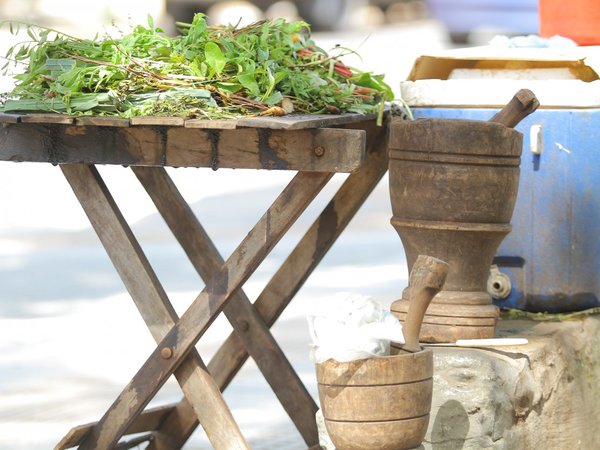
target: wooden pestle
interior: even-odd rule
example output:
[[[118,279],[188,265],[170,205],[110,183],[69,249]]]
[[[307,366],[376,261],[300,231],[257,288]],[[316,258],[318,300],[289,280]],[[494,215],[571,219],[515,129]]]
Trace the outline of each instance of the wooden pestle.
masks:
[[[513,128],[522,120],[537,109],[541,105],[533,92],[528,89],[520,89],[513,97],[508,104],[505,106],[488,121],[502,124],[508,127]]]
[[[412,353],[421,351],[421,347],[419,343],[419,335],[423,319],[426,311],[432,299],[443,287],[449,267],[449,265],[445,262],[430,256],[419,255],[416,260],[409,275],[409,291],[410,299],[408,309],[403,328],[405,343],[399,349]]]

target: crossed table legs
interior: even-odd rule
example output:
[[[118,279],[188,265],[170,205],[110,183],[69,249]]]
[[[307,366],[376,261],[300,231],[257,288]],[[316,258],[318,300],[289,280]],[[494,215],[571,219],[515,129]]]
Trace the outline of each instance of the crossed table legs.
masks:
[[[124,434],[149,430],[150,448],[181,448],[200,421],[215,449],[244,449],[248,446],[220,393],[235,375],[250,353],[309,446],[317,444],[318,440],[314,416],[317,407],[268,330],[382,177],[387,167],[383,130],[372,135],[366,160],[360,171],[350,176],[253,305],[240,288],[273,247],[331,177],[331,173],[299,172],[225,263],[164,170],[156,167],[134,167],[134,172],[148,192],[200,275],[206,280],[206,287],[182,317],[178,319],[150,265],[94,167],[78,164],[61,166],[158,345],[150,357],[98,423],[73,430],[56,448],[80,444],[80,448],[113,448]],[[193,347],[222,309],[235,329],[207,367]],[[186,397],[177,405],[141,412],[171,374],[175,375]]]

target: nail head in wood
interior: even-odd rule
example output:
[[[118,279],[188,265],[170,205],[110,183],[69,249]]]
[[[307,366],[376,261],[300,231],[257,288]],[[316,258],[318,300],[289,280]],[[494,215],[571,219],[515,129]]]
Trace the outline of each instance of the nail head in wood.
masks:
[[[248,321],[244,320],[241,320],[238,322],[239,326],[238,330],[244,332],[248,331],[249,327],[249,325]]]
[[[161,349],[161,357],[164,359],[170,359],[173,355],[173,349],[170,347],[165,347]]]

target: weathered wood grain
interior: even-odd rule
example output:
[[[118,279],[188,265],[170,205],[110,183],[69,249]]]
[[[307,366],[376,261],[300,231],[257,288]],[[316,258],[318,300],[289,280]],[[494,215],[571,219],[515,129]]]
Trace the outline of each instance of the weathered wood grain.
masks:
[[[371,114],[346,113],[348,114],[333,115],[325,114],[321,115],[315,114],[292,114],[284,116],[249,116],[236,119],[185,119],[178,117],[144,116],[131,118],[131,125],[152,125],[183,126],[193,128],[234,129],[238,123],[242,127],[295,130],[336,126],[374,120],[377,115]],[[0,122],[5,121],[2,116],[9,116],[28,117],[23,122],[48,123],[72,123],[64,120],[69,115],[54,113],[28,113],[18,114],[0,113]],[[98,126],[106,126],[104,121],[117,120],[129,120],[116,117],[96,116],[82,116],[92,124],[98,120]]]
[[[125,434],[133,434],[147,432],[157,430],[160,425],[171,412],[172,408],[169,406],[163,406],[155,408],[148,409],[133,422],[127,430]],[[58,450],[68,449],[77,446],[91,430],[95,423],[92,423],[84,425],[78,426],[72,429],[53,449]]]
[[[148,127],[137,127],[125,128],[121,127],[33,124],[18,123],[0,129],[0,160],[12,161],[48,162],[56,164],[82,163],[86,164],[151,165],[163,165],[165,151],[164,134],[162,128]]]
[[[93,166],[79,165],[61,165],[62,170],[81,204],[119,274],[129,292],[155,340],[159,342],[165,337],[177,322],[178,317],[142,250],[97,171]],[[197,352],[193,349],[188,358],[175,370],[175,376],[215,448],[225,450],[234,449],[247,450],[248,446],[220,393],[219,389],[210,375]],[[119,413],[103,423],[102,431],[112,436],[110,442],[102,439],[102,435],[97,433],[97,426],[92,428],[81,443],[80,449],[112,448],[133,422],[137,416],[125,402]],[[169,345],[159,347],[155,357],[164,361],[166,356],[160,352]],[[152,383],[153,378],[146,378],[143,383]]]
[[[75,124],[81,126],[88,126],[111,127],[129,127],[130,123],[129,119],[114,117],[92,116],[83,116],[75,118]]]
[[[211,129],[235,129],[237,126],[237,119],[189,119],[185,121],[184,127],[188,128]]]
[[[313,172],[301,172],[293,179],[242,242],[207,286],[194,301],[177,323],[162,340],[154,351],[88,436],[80,448],[84,449],[99,448],[109,448],[114,445],[170,376],[185,359],[195,344],[218,315],[226,303],[254,271],[293,223],[301,212],[306,208],[330,178],[332,174],[321,174]],[[161,356],[164,349],[169,349],[169,357],[165,358]]]
[[[0,160],[11,161],[49,162],[56,164],[84,163],[89,164],[114,164],[132,166],[161,166],[292,170],[331,172],[351,172],[358,169],[364,157],[365,137],[364,132],[358,130],[326,129],[287,131],[259,129],[208,130],[178,127],[152,126],[93,126],[26,123],[13,123],[0,129]]]
[[[138,448],[142,444],[153,441],[156,434],[152,432],[141,435],[138,435],[130,439],[124,440],[118,443],[114,448],[114,450],[128,450],[134,448]]]
[[[209,130],[173,128],[167,130],[168,136],[168,144],[165,163],[170,166],[187,167],[235,168],[314,171],[351,172],[358,169],[363,158],[365,137],[363,133],[357,130],[329,129],[315,129],[290,132],[264,129]]]
[[[376,116],[375,114],[364,115],[360,114],[323,115],[311,114],[291,114],[284,116],[266,116],[244,117],[237,120],[237,127],[244,127],[294,130],[327,127],[362,122],[366,120],[374,120]]]
[[[315,420],[315,414],[318,407],[289,362],[281,349],[243,291],[239,290],[224,307],[223,311],[250,355],[254,360],[306,442],[309,446],[318,443],[318,433]],[[185,201],[164,169],[143,167],[136,167],[132,169],[150,196],[200,276],[206,281],[211,279],[224,262],[217,249],[187,203]]]
[[[20,122],[25,123],[32,123],[55,124],[72,124],[75,119],[73,116],[66,115],[53,113],[38,113],[34,114],[26,114],[21,116]]]
[[[21,114],[1,113],[0,114],[0,123],[4,123],[8,124],[12,123],[16,123],[20,122]]]
[[[130,124],[133,126],[143,125],[166,126],[170,126],[181,127],[185,124],[185,119],[181,117],[171,117],[149,116],[144,116],[140,117],[132,117],[130,120]]]

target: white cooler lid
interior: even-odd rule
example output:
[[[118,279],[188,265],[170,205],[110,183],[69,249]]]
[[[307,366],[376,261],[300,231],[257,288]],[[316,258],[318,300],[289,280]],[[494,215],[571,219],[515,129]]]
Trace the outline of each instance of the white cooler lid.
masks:
[[[539,99],[542,108],[587,108],[600,107],[600,47],[546,48],[501,48],[486,46],[452,50],[434,55],[424,55],[416,59],[407,81],[400,82],[400,95],[410,106],[433,107],[499,107],[505,105],[519,89],[526,88],[531,89]]]

